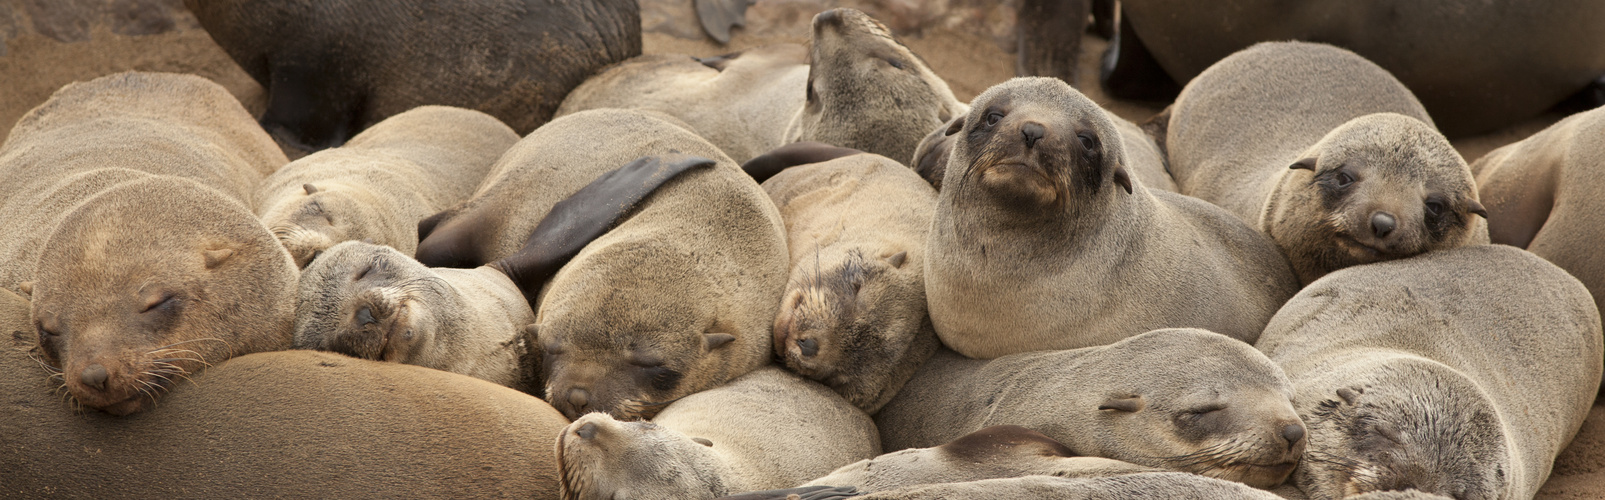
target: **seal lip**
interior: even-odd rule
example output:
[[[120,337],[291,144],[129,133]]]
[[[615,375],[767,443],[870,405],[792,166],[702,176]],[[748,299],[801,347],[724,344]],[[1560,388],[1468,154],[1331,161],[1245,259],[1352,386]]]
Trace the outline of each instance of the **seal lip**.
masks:
[[[1338,233],[1335,242],[1341,247],[1346,250],[1351,254],[1363,258],[1376,259],[1378,260],[1390,258],[1396,256],[1394,252],[1365,243],[1350,235],[1345,233]]]

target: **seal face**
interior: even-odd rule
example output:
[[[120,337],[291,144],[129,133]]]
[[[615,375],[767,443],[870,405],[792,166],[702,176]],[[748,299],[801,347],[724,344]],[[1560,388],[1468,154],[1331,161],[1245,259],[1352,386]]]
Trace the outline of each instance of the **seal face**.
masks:
[[[694,438],[647,421],[621,422],[603,413],[590,413],[576,420],[561,432],[557,445],[557,453],[561,495],[566,500],[595,500],[642,498],[714,498],[730,494],[735,486],[725,481],[734,473],[712,449],[716,444],[706,439]]]
[[[75,402],[119,416],[144,410],[189,374],[238,355],[285,348],[289,343],[296,269],[287,254],[243,204],[190,180],[165,176],[154,176],[117,186],[85,201],[59,223],[39,257],[32,293],[32,315],[42,356]]]
[[[375,209],[381,207],[369,192],[335,183],[322,183],[321,187],[308,184],[303,188],[305,196],[300,199],[278,204],[262,215],[264,221],[275,221],[269,228],[290,253],[298,266],[304,268],[331,246],[343,241],[382,237],[413,228],[386,224],[392,220]],[[410,250],[412,245],[403,245]]]

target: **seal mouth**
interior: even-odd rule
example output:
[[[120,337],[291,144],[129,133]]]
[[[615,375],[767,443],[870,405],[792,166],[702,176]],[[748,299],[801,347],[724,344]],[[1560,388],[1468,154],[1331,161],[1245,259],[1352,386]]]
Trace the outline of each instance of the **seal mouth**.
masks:
[[[1372,262],[1392,258],[1397,256],[1395,252],[1366,243],[1347,234],[1339,233],[1335,241],[1338,246],[1346,251],[1353,256],[1363,261]]]

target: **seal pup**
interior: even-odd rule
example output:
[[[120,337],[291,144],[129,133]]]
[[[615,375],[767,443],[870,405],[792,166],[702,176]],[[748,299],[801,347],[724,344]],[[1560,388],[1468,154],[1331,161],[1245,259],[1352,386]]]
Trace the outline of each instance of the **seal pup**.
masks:
[[[761,47],[715,58],[699,59],[681,55],[644,55],[619,64],[586,81],[566,98],[557,115],[608,107],[651,109],[680,118],[740,163],[792,142],[813,141],[879,154],[902,161],[910,158],[921,137],[930,129],[968,110],[922,59],[896,40],[885,26],[860,11],[842,8],[824,11],[813,18],[810,47],[788,44]]]
[[[556,442],[562,497],[567,500],[633,498],[711,499],[729,494],[791,486],[821,476],[841,466],[880,454],[875,427],[867,415],[828,389],[777,367],[766,367],[743,376],[721,387],[689,395],[667,406],[649,422],[621,422],[603,413],[586,414],[563,430]]]
[[[1152,136],[1136,124],[1110,113],[1110,118],[1115,124],[1128,157],[1129,172],[1139,179],[1144,187],[1177,193],[1177,188],[1168,171],[1164,153]],[[914,156],[909,165],[934,187],[940,190],[954,138],[963,125],[964,117],[960,116],[932,131],[917,145]]]
[[[263,181],[256,189],[256,212],[290,252],[299,267],[305,268],[318,253],[342,241],[367,241],[395,248],[405,255],[413,255],[418,239],[416,222],[467,199],[502,153],[520,139],[513,130],[492,116],[477,111],[440,106],[422,106],[385,119],[366,130],[341,147],[321,151],[290,163]]]
[[[636,0],[602,0],[586,2],[552,2],[541,0],[333,0],[269,5],[249,0],[185,0],[185,4],[213,38],[268,94],[262,126],[289,149],[309,152],[338,146],[364,129],[384,119],[422,105],[446,105],[479,110],[496,117],[523,135],[549,120],[566,94],[603,67],[642,53],[640,10]]]
[[[912,171],[890,158],[871,154],[860,154],[785,170],[762,184],[779,210],[786,227],[792,269],[773,328],[773,350],[788,369],[825,384],[871,415],[890,399],[939,345],[927,313],[924,289],[924,248],[937,193]]]
[[[1275,494],[1239,483],[1179,472],[1142,472],[1109,476],[1069,477],[1038,475],[960,482],[925,484],[869,493],[820,487],[795,488],[795,492],[786,490],[729,496],[721,500],[776,500],[785,499],[820,500],[837,500],[851,498],[865,500],[941,500],[951,499],[1000,500],[1032,499],[1055,500],[1144,500],[1158,498],[1181,500],[1283,500]]]
[[[1570,116],[1522,141],[1494,150],[1472,164],[1481,199],[1487,207],[1489,236],[1492,242],[1522,247],[1564,269],[1588,287],[1597,305],[1605,304],[1605,260],[1599,259],[1593,249],[1601,240],[1599,229],[1605,222],[1596,209],[1598,199],[1605,194],[1605,184],[1593,174],[1605,161],[1605,146],[1598,144],[1598,138],[1605,137],[1605,110],[1598,109]]]
[[[1303,284],[1332,271],[1353,265],[1405,257],[1432,250],[1487,242],[1485,215],[1467,164],[1434,125],[1416,97],[1387,71],[1349,51],[1323,44],[1280,42],[1259,44],[1218,62],[1187,85],[1170,110],[1165,141],[1172,173],[1181,192],[1223,206],[1270,236],[1285,253]]]
[[[1337,271],[1306,287],[1273,318],[1256,346],[1286,371],[1294,386],[1294,404],[1310,431],[1307,456],[1294,475],[1295,483],[1314,500],[1326,500],[1379,490],[1413,489],[1458,498],[1532,498],[1549,474],[1555,458],[1581,427],[1600,386],[1603,347],[1599,312],[1584,286],[1559,268],[1530,253],[1503,245],[1477,245]]]
[[[955,137],[929,237],[925,270],[930,314],[942,343],[966,356],[988,358],[1019,352],[1103,345],[1156,328],[1198,327],[1251,342],[1283,301],[1297,291],[1297,281],[1272,242],[1224,210],[1192,198],[1146,188],[1128,169],[1130,162],[1120,134],[1107,112],[1062,81],[1041,77],[1012,79],[978,96]]]
[[[1283,482],[1303,455],[1305,429],[1289,400],[1293,390],[1279,368],[1248,345],[1220,334],[1196,329],[1170,329],[1147,332],[1109,345],[1072,350],[1021,353],[990,360],[973,360],[943,349],[933,356],[875,417],[886,450],[935,446],[993,425],[1016,425],[1037,431],[1062,443],[1075,456],[1102,457],[1150,467],[1191,472],[1267,488]]]
[[[124,416],[149,407],[180,378],[236,355],[287,348],[289,344],[296,273],[293,261],[248,209],[251,186],[285,159],[227,91],[202,78],[184,75],[125,73],[65,87],[19,122],[0,151],[0,217],[16,230],[0,240],[0,283],[31,295],[32,331],[43,364],[56,371],[69,399],[84,407]]]
[[[224,361],[171,387],[173,394],[143,413],[118,418],[95,412],[64,412],[59,379],[39,363],[26,301],[0,289],[0,392],[7,395],[6,411],[0,412],[0,435],[6,435],[0,463],[6,472],[0,484],[8,496],[79,498],[113,495],[142,498],[233,497],[243,492],[274,497],[447,497],[469,491],[498,495],[557,499],[558,481],[551,443],[568,421],[540,399],[463,376],[411,366],[373,362],[313,351],[287,351],[251,354]]]

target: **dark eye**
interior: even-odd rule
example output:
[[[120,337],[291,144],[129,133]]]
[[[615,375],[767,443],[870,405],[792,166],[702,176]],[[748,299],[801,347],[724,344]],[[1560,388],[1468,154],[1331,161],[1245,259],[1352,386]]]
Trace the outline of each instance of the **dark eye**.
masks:
[[[670,391],[676,388],[683,376],[680,372],[674,370],[663,366],[643,369],[645,373],[650,379],[650,383],[653,388],[659,391]]]
[[[1077,137],[1083,148],[1089,151],[1094,151],[1099,143],[1096,138],[1087,134],[1078,134]]]
[[[1004,114],[995,111],[994,112],[990,112],[985,115],[984,119],[986,126],[994,126],[1000,121]]]
[[[1353,184],[1355,181],[1354,177],[1350,174],[1346,172],[1338,172],[1334,178],[1338,188],[1346,188]]]
[[[1225,405],[1218,404],[1214,404],[1191,409],[1185,412],[1187,415],[1200,416],[1226,409]]]
[[[888,58],[886,61],[893,67],[901,70],[906,68],[906,65],[901,61],[897,59],[893,58]]]
[[[1427,201],[1425,204],[1425,209],[1430,216],[1440,216],[1444,208],[1442,203],[1437,201]]]

